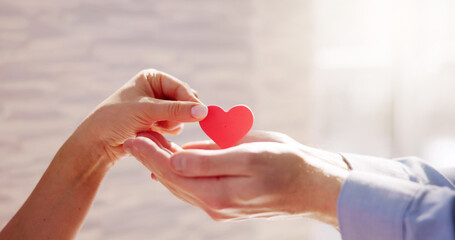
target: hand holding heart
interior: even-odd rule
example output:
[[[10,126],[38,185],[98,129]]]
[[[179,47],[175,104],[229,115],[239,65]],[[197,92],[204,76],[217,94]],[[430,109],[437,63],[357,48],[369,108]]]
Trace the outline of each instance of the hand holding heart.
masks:
[[[207,113],[207,109],[200,101],[195,91],[183,82],[165,73],[160,72],[156,70],[151,69],[142,71],[135,76],[97,107],[84,121],[75,132],[71,138],[79,141],[83,141],[85,145],[96,148],[89,151],[96,151],[98,155],[108,155],[109,161],[114,162],[125,154],[122,147],[123,142],[129,138],[135,137],[138,132],[147,131],[151,130],[165,134],[178,134],[183,128],[182,122],[194,122],[203,119]]]
[[[137,138],[126,141],[124,147],[150,170],[154,172],[157,179],[164,185],[176,196],[183,200],[204,210],[215,220],[238,220],[250,218],[265,218],[281,216],[293,217],[305,214],[326,222],[336,225],[336,197],[341,187],[341,179],[346,173],[344,169],[321,160],[322,153],[301,145],[286,135],[277,133],[255,131],[250,133],[239,141],[236,146],[226,149],[220,149],[214,142],[195,142],[185,145],[183,150],[175,144],[167,142],[159,133],[143,133]],[[338,155],[325,154],[325,158],[330,157],[332,161],[343,162]]]

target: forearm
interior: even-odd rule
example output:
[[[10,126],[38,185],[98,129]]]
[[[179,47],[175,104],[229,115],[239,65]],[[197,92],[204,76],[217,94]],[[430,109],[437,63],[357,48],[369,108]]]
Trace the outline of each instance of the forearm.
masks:
[[[104,176],[112,164],[106,157],[96,144],[87,144],[88,140],[73,135],[60,149],[37,185],[29,197],[21,208],[5,227],[0,234],[0,239],[72,239],[76,234],[82,224],[85,217],[92,203],[98,188]]]

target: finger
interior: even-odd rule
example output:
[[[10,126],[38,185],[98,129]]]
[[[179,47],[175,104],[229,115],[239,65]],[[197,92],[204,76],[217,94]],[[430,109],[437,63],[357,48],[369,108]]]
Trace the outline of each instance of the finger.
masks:
[[[151,130],[163,134],[173,135],[177,135],[182,131],[184,126],[182,123],[170,121],[163,121],[159,122],[156,122],[156,123],[152,125]]]
[[[152,171],[151,173],[151,177],[154,181],[158,181],[158,180],[154,173]]]
[[[179,152],[184,150],[180,147],[180,146],[173,142],[171,142],[171,145],[170,150],[174,153]]]
[[[191,89],[194,96],[198,99],[199,99],[199,97],[198,92],[193,89]]]
[[[188,101],[182,101],[160,100],[148,97],[141,100],[140,104],[132,105],[138,108],[137,111],[142,112],[147,120],[148,121],[153,122],[157,120],[162,121],[189,122],[199,121],[203,119],[207,116],[208,110],[206,106],[201,104]]]
[[[153,131],[149,131],[147,132],[141,132],[137,134],[137,137],[142,137],[147,138],[151,140],[161,148],[168,149],[172,148],[171,147],[171,144],[164,136],[159,133]]]
[[[196,207],[200,205],[200,202],[195,198],[189,194],[176,188],[172,186],[167,184],[164,181],[163,185],[175,196],[179,199],[193,206],[197,206]]]
[[[172,153],[173,153],[184,150],[181,147],[173,142],[167,140],[164,136],[159,133],[153,131],[150,131],[146,132],[141,132],[136,135],[139,137],[145,137],[150,139],[156,143],[159,147],[163,148]]]
[[[260,142],[269,142],[274,141],[270,139],[270,132],[256,130],[252,130],[254,131],[251,131],[245,136],[240,140],[238,142],[236,145],[245,144],[243,143]],[[204,140],[200,141],[196,141],[187,143],[182,146],[183,149],[195,149],[212,150],[216,150],[221,148],[217,145],[217,144],[210,140]]]
[[[191,177],[227,176],[250,176],[255,163],[255,159],[252,154],[239,147],[232,147],[232,148],[220,150],[189,150],[178,152],[171,157],[171,165],[173,170],[177,173],[184,176]]]
[[[188,178],[176,174],[171,170],[170,163],[170,157],[172,154],[160,147],[155,141],[145,137],[136,137],[138,138],[126,140],[123,147],[129,152],[153,173],[160,182],[167,187],[175,189],[183,193],[191,195],[198,199],[202,197],[223,195],[225,192],[222,187],[226,178],[221,179],[215,178]]]
[[[216,219],[222,219],[222,214],[216,214],[216,209],[223,209],[231,205],[227,196],[226,181],[229,181],[229,178],[189,178],[180,176],[172,172],[169,166],[169,156],[167,152],[162,150],[155,142],[148,138],[143,137],[139,137],[135,139],[130,139],[124,143],[124,146],[129,146],[129,149],[135,149],[130,151],[136,158],[141,159],[142,163],[154,173],[155,177],[177,197],[191,204],[199,207],[211,215],[215,214]]]
[[[128,140],[124,142],[123,146],[125,150],[130,153],[138,160],[148,169],[153,172],[156,176],[160,176],[170,173],[169,165],[169,161],[171,153],[158,145],[155,141],[145,137],[136,137],[138,138]]]
[[[183,150],[181,147],[173,142],[167,140],[164,136],[159,133],[151,131],[147,132],[142,132],[137,135],[139,137],[145,137],[150,139],[155,142],[158,146],[164,149],[168,152],[173,153],[178,152]]]
[[[185,83],[175,77],[165,73],[155,70],[144,70],[144,75],[148,81],[156,97],[163,99],[168,99],[186,101],[200,102],[198,98],[194,96],[191,88]]]
[[[248,133],[243,139],[239,141],[240,143],[259,142],[273,142],[284,143],[294,145],[299,145],[299,143],[290,137],[282,133],[269,131],[253,130]]]
[[[248,133],[248,134],[243,137],[237,144],[239,145],[244,143],[259,142],[277,142],[278,140],[277,134],[275,133],[259,130],[253,130],[249,132]]]
[[[205,140],[201,141],[196,141],[187,143],[182,146],[183,149],[187,150],[192,149],[211,150],[219,150],[220,148],[217,144],[210,140]]]
[[[158,127],[164,129],[169,130],[171,131],[176,129],[182,126],[183,124],[183,123],[175,121],[157,121],[151,126],[154,127]]]
[[[174,136],[179,134],[181,133],[183,129],[183,125],[179,127],[178,128],[173,130],[162,129],[159,131],[163,134],[170,135],[174,135]]]
[[[207,200],[207,197],[204,197],[204,200],[197,198],[191,194],[178,190],[175,188],[171,186],[164,184],[169,190],[172,194],[181,200],[193,206],[199,207],[200,208],[208,214],[213,220],[218,221],[223,221],[237,217],[224,212],[223,210],[219,211],[223,206],[218,203],[214,205],[215,204],[206,204],[209,203],[216,202],[212,200]],[[215,205],[218,208],[214,208]]]

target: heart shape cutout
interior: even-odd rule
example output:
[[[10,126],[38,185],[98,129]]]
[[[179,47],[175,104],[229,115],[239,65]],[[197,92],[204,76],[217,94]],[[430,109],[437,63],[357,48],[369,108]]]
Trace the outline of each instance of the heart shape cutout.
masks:
[[[252,126],[254,121],[254,116],[251,110],[245,105],[237,105],[233,107],[226,113],[220,106],[212,105],[208,107],[208,115],[201,121],[199,123],[202,129],[206,134],[209,137],[222,149],[233,146],[248,133]]]

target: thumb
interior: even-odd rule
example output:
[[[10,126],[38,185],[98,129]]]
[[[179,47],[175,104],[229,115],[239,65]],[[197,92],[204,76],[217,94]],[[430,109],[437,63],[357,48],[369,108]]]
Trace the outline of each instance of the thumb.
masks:
[[[238,147],[233,147],[233,148],[218,150],[186,150],[178,152],[171,157],[171,167],[173,171],[180,175],[191,177],[227,176],[251,176],[255,157],[250,153],[243,149]]]
[[[157,100],[155,98],[153,101],[148,103],[146,111],[151,120],[157,121],[161,121],[165,120],[181,122],[190,122],[199,121],[205,118],[208,112],[208,108],[204,105],[200,103],[188,101]]]

